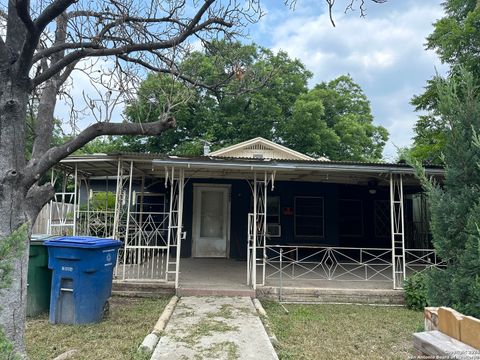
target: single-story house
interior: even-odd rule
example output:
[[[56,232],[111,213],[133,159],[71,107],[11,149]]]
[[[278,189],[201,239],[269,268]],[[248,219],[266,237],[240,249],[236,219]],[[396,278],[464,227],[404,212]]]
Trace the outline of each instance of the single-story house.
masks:
[[[241,261],[246,271],[244,282],[254,289],[280,277],[287,281],[387,281],[393,289],[402,288],[404,277],[411,272],[441,264],[432,247],[428,227],[428,208],[420,184],[411,167],[403,163],[331,161],[325,158],[316,159],[262,138],[256,138],[197,157],[181,157],[156,154],[102,154],[69,156],[52,173],[52,179],[61,190],[50,207],[49,232],[113,237],[123,241],[115,276],[122,281],[167,282],[179,287],[182,262],[189,258],[220,258]],[[426,173],[442,182],[443,168],[428,165]]]

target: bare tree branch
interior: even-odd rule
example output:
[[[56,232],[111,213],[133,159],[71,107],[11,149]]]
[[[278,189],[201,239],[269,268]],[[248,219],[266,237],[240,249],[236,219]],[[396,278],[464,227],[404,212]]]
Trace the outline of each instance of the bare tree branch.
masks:
[[[126,45],[114,48],[104,48],[94,49],[96,48],[81,49],[70,53],[60,60],[52,65],[49,69],[37,76],[32,81],[32,87],[35,87],[47,80],[70,64],[83,58],[90,57],[98,57],[124,54],[128,54],[133,52],[153,50],[170,48],[181,43],[192,34],[205,28],[212,24],[218,23],[226,27],[232,26],[232,24],[226,22],[219,18],[211,18],[201,24],[194,26],[189,26],[184,32],[173,38],[160,42],[155,42],[140,44],[134,44]]]
[[[75,3],[78,0],[56,0],[43,10],[43,11],[34,22],[35,26],[37,32],[42,32],[48,24],[61,14],[68,9],[68,7]]]
[[[168,117],[151,123],[115,123],[99,122],[91,125],[84,130],[71,140],[61,145],[49,149],[39,160],[27,167],[25,174],[25,181],[24,185],[26,189],[30,188],[40,177],[46,171],[61,160],[76,151],[95,138],[104,135],[131,135],[150,136],[161,135],[165,130],[175,127],[175,118]]]

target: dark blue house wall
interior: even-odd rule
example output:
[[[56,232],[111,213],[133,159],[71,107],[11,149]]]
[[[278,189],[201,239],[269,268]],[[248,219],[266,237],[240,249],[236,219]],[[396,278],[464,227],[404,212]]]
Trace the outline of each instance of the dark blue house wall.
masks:
[[[389,201],[389,187],[378,187],[375,194],[370,194],[367,186],[323,183],[275,181],[273,192],[269,184],[268,197],[276,196],[280,197],[280,215],[281,237],[274,237],[269,240],[271,244],[298,245],[316,245],[350,247],[378,247],[387,248],[391,247],[390,234],[379,238],[375,232],[375,200]],[[182,243],[181,257],[192,257],[193,188],[195,184],[223,184],[231,186],[230,248],[230,258],[239,259],[246,259],[247,249],[248,213],[253,210],[251,190],[246,180],[239,180],[189,179],[186,183],[185,188],[183,221],[186,238]],[[324,237],[295,237],[295,200],[296,196],[319,197],[323,198],[324,208]],[[363,233],[359,236],[341,236],[340,225],[345,227],[345,222],[341,225],[340,214],[341,200],[361,200],[362,208]],[[162,179],[146,179],[146,191],[165,194],[165,211],[169,209],[169,189],[165,187]],[[105,181],[100,180],[89,183],[94,191],[104,191],[107,186]],[[407,223],[411,215],[411,202],[405,199],[405,217]],[[84,185],[82,189],[81,203],[85,202],[88,195]],[[109,191],[115,191],[116,181],[111,179],[108,184]],[[140,192],[140,182],[135,181],[132,187],[135,191]],[[415,193],[420,189],[405,189],[405,193]]]
[[[316,245],[354,247],[390,247],[390,237],[375,237],[374,224],[374,200],[381,200],[388,201],[389,197],[388,188],[379,188],[375,195],[370,194],[367,187],[361,186],[324,183],[300,182],[275,182],[274,190],[268,189],[268,196],[280,196],[280,215],[281,237],[270,238],[270,243],[274,244],[295,245]],[[231,185],[230,258],[239,259],[246,259],[246,253],[248,222],[248,213],[252,211],[252,197],[250,188],[246,180],[225,180],[191,179],[185,187],[184,210],[184,229],[187,233],[186,239],[182,244],[182,256],[190,257],[192,253],[193,190],[193,184],[220,184]],[[297,196],[323,197],[324,205],[324,237],[295,237],[295,200]],[[362,201],[363,211],[362,216],[364,230],[362,236],[340,236],[339,225],[339,208],[341,199],[357,199]],[[287,210],[293,208],[293,215]]]

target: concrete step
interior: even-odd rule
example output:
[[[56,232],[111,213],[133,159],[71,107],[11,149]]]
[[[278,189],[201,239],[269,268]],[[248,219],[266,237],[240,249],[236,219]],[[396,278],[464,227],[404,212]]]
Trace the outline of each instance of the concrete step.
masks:
[[[382,289],[347,289],[323,288],[287,287],[283,287],[281,292],[282,294],[282,301],[289,302],[297,302],[332,303],[372,304],[392,305],[404,305],[404,290]],[[279,301],[280,288],[273,286],[264,286],[257,289],[257,298],[264,299]]]
[[[237,288],[215,287],[188,287],[180,286],[177,290],[177,296],[232,296],[251,297],[253,298],[257,295],[253,289],[245,288]]]
[[[119,296],[127,296],[150,297],[158,297],[166,295],[171,295],[175,293],[174,283],[145,282],[135,282],[114,280],[112,286],[112,294]]]

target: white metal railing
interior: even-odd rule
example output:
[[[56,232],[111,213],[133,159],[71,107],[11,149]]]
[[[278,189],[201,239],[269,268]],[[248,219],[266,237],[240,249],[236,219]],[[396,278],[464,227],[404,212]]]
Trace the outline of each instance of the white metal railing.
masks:
[[[443,260],[438,257],[434,249],[405,249],[406,265],[407,275],[408,275],[414,272],[420,272],[430,267],[442,268],[447,264]]]
[[[122,219],[119,225],[119,233],[125,242],[121,257],[119,261],[122,265],[121,269],[122,273],[122,280],[165,281],[166,277],[168,254],[168,224],[169,212],[135,212],[131,211],[128,215],[129,219]]]
[[[113,229],[115,210],[77,210],[77,234],[84,235],[102,237],[111,237],[113,233]]]
[[[266,279],[295,280],[324,280],[347,281],[379,281],[392,282],[392,248],[386,248],[329,247],[310,245],[267,245],[267,256],[266,260],[267,270]],[[441,267],[445,264],[437,256],[433,249],[405,249],[406,259],[406,266],[409,273],[422,271],[431,266]]]
[[[267,279],[277,278],[281,275],[283,279],[321,280],[339,280],[358,281],[363,280],[392,281],[391,262],[391,248],[364,248],[342,247],[300,246],[267,245]]]

